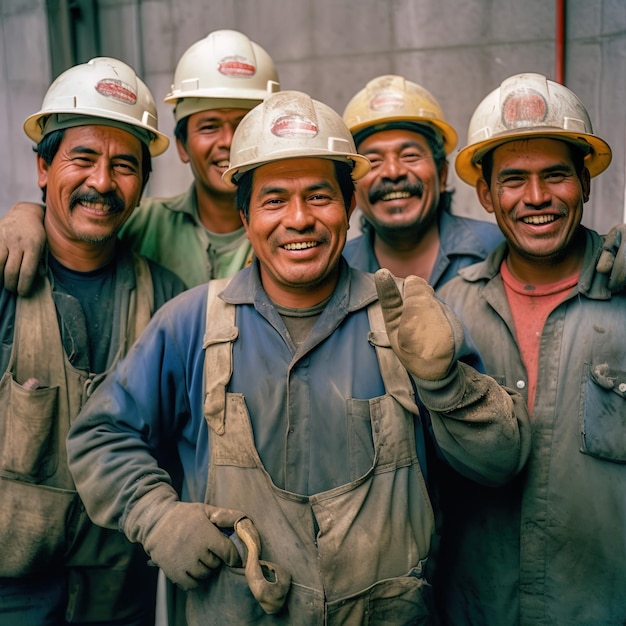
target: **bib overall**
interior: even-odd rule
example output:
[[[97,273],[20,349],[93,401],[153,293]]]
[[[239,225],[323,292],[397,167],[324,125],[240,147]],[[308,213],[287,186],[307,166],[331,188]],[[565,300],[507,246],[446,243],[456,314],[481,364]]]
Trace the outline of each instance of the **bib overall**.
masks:
[[[375,455],[371,468],[356,480],[325,492],[307,496],[278,489],[263,465],[255,447],[251,424],[243,395],[226,392],[232,369],[232,342],[236,340],[235,308],[216,297],[225,282],[212,280],[209,290],[205,342],[205,414],[209,427],[210,456],[206,503],[243,510],[258,529],[262,543],[262,558],[281,565],[291,573],[292,581],[285,605],[276,615],[266,615],[249,590],[243,569],[222,567],[204,585],[188,594],[187,615],[190,624],[295,624],[302,625],[425,624],[430,622],[430,586],[423,576],[434,530],[433,512],[416,451],[414,421],[419,412],[410,392],[412,388],[407,374],[391,350],[378,303],[369,306],[370,341],[375,347],[386,390],[385,395],[368,400]]]

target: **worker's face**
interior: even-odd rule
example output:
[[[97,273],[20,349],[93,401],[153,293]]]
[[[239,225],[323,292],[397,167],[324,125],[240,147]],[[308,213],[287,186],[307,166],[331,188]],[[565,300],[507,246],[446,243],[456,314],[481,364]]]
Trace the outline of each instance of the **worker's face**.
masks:
[[[58,150],[49,166],[39,155],[37,161],[39,186],[46,189],[46,204],[45,223],[49,238],[61,242],[80,242],[88,244],[99,244],[113,239],[140,200],[142,189],[142,149],[140,140],[128,132],[114,127],[92,125],[66,129]]]
[[[232,187],[227,186],[222,179],[222,175],[229,166],[231,144],[234,132],[241,120],[249,110],[245,109],[218,109],[195,113],[189,116],[188,120],[186,145],[177,139],[177,148],[180,159],[185,163],[190,164],[196,183],[201,185],[209,196],[216,195],[222,195],[235,196]]]
[[[299,158],[273,162],[259,167],[254,171],[248,221],[242,217],[248,235],[260,264],[263,285],[270,298],[279,304],[296,308],[312,306],[330,296],[336,283],[339,264],[347,233],[349,214],[354,206],[346,208],[336,176],[333,162],[327,159],[315,158]]]
[[[371,171],[356,183],[357,204],[377,232],[418,229],[431,224],[436,216],[441,193],[445,192],[447,172],[447,164],[438,172],[429,144],[423,135],[409,130],[393,129],[375,133],[369,136],[359,144],[358,151],[369,159],[372,165]]]
[[[581,178],[576,172],[568,143],[553,139],[536,138],[509,142],[494,149],[490,190],[484,179],[479,179],[477,186],[478,197],[486,210],[495,215],[498,224],[509,243],[512,254],[528,260],[543,263],[547,260],[561,257],[568,248],[582,219],[583,205],[589,198],[589,173],[585,167]]]

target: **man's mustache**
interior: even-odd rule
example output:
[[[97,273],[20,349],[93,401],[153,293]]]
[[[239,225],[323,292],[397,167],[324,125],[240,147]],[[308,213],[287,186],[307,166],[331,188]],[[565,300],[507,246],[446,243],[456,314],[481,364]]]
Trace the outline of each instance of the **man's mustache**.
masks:
[[[88,192],[83,192],[77,191],[70,196],[70,211],[74,208],[76,204],[87,204],[94,203],[101,204],[108,207],[111,213],[120,212],[124,211],[125,207],[124,201],[113,191],[110,191],[103,194],[94,191]]]
[[[394,192],[406,192],[413,196],[422,197],[424,190],[423,184],[419,179],[414,182],[406,182],[400,185],[396,184],[382,183],[370,190],[368,196],[369,202],[373,204],[383,199],[388,194]]]

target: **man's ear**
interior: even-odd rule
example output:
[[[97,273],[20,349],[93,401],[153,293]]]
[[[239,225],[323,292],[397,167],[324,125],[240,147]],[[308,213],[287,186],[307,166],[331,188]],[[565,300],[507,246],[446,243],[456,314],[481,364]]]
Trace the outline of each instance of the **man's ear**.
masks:
[[[45,160],[41,156],[37,155],[37,165],[38,185],[40,189],[45,189],[48,183],[48,179],[49,167]]]
[[[182,141],[178,138],[176,138],[176,146],[177,150],[180,160],[184,163],[189,163],[189,157],[185,146]]]
[[[590,175],[589,170],[585,167],[583,170],[581,177],[581,181],[583,197],[583,202],[585,203],[589,201],[590,195]]]
[[[476,192],[479,200],[484,209],[489,213],[494,213],[494,210],[492,198],[491,191],[484,178],[480,177],[476,183]]]

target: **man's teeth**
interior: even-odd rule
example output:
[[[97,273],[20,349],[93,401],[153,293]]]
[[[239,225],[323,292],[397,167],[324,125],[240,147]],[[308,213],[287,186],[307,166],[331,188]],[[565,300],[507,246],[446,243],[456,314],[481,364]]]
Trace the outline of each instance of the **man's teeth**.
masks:
[[[547,223],[555,221],[557,218],[553,215],[540,215],[536,216],[524,217],[522,221],[527,224],[538,225]]]
[[[231,163],[227,160],[222,160],[220,161],[219,161],[215,164],[219,167],[228,167],[230,164]]]
[[[105,204],[93,202],[84,201],[80,203],[85,207],[85,208],[97,211],[104,212],[105,212],[109,210],[109,206]]]
[[[300,250],[315,247],[319,244],[316,242],[300,242],[298,243],[285,244],[284,247],[287,250]]]
[[[383,195],[382,200],[386,201],[398,199],[405,199],[410,197],[412,195],[406,191],[394,191]]]

